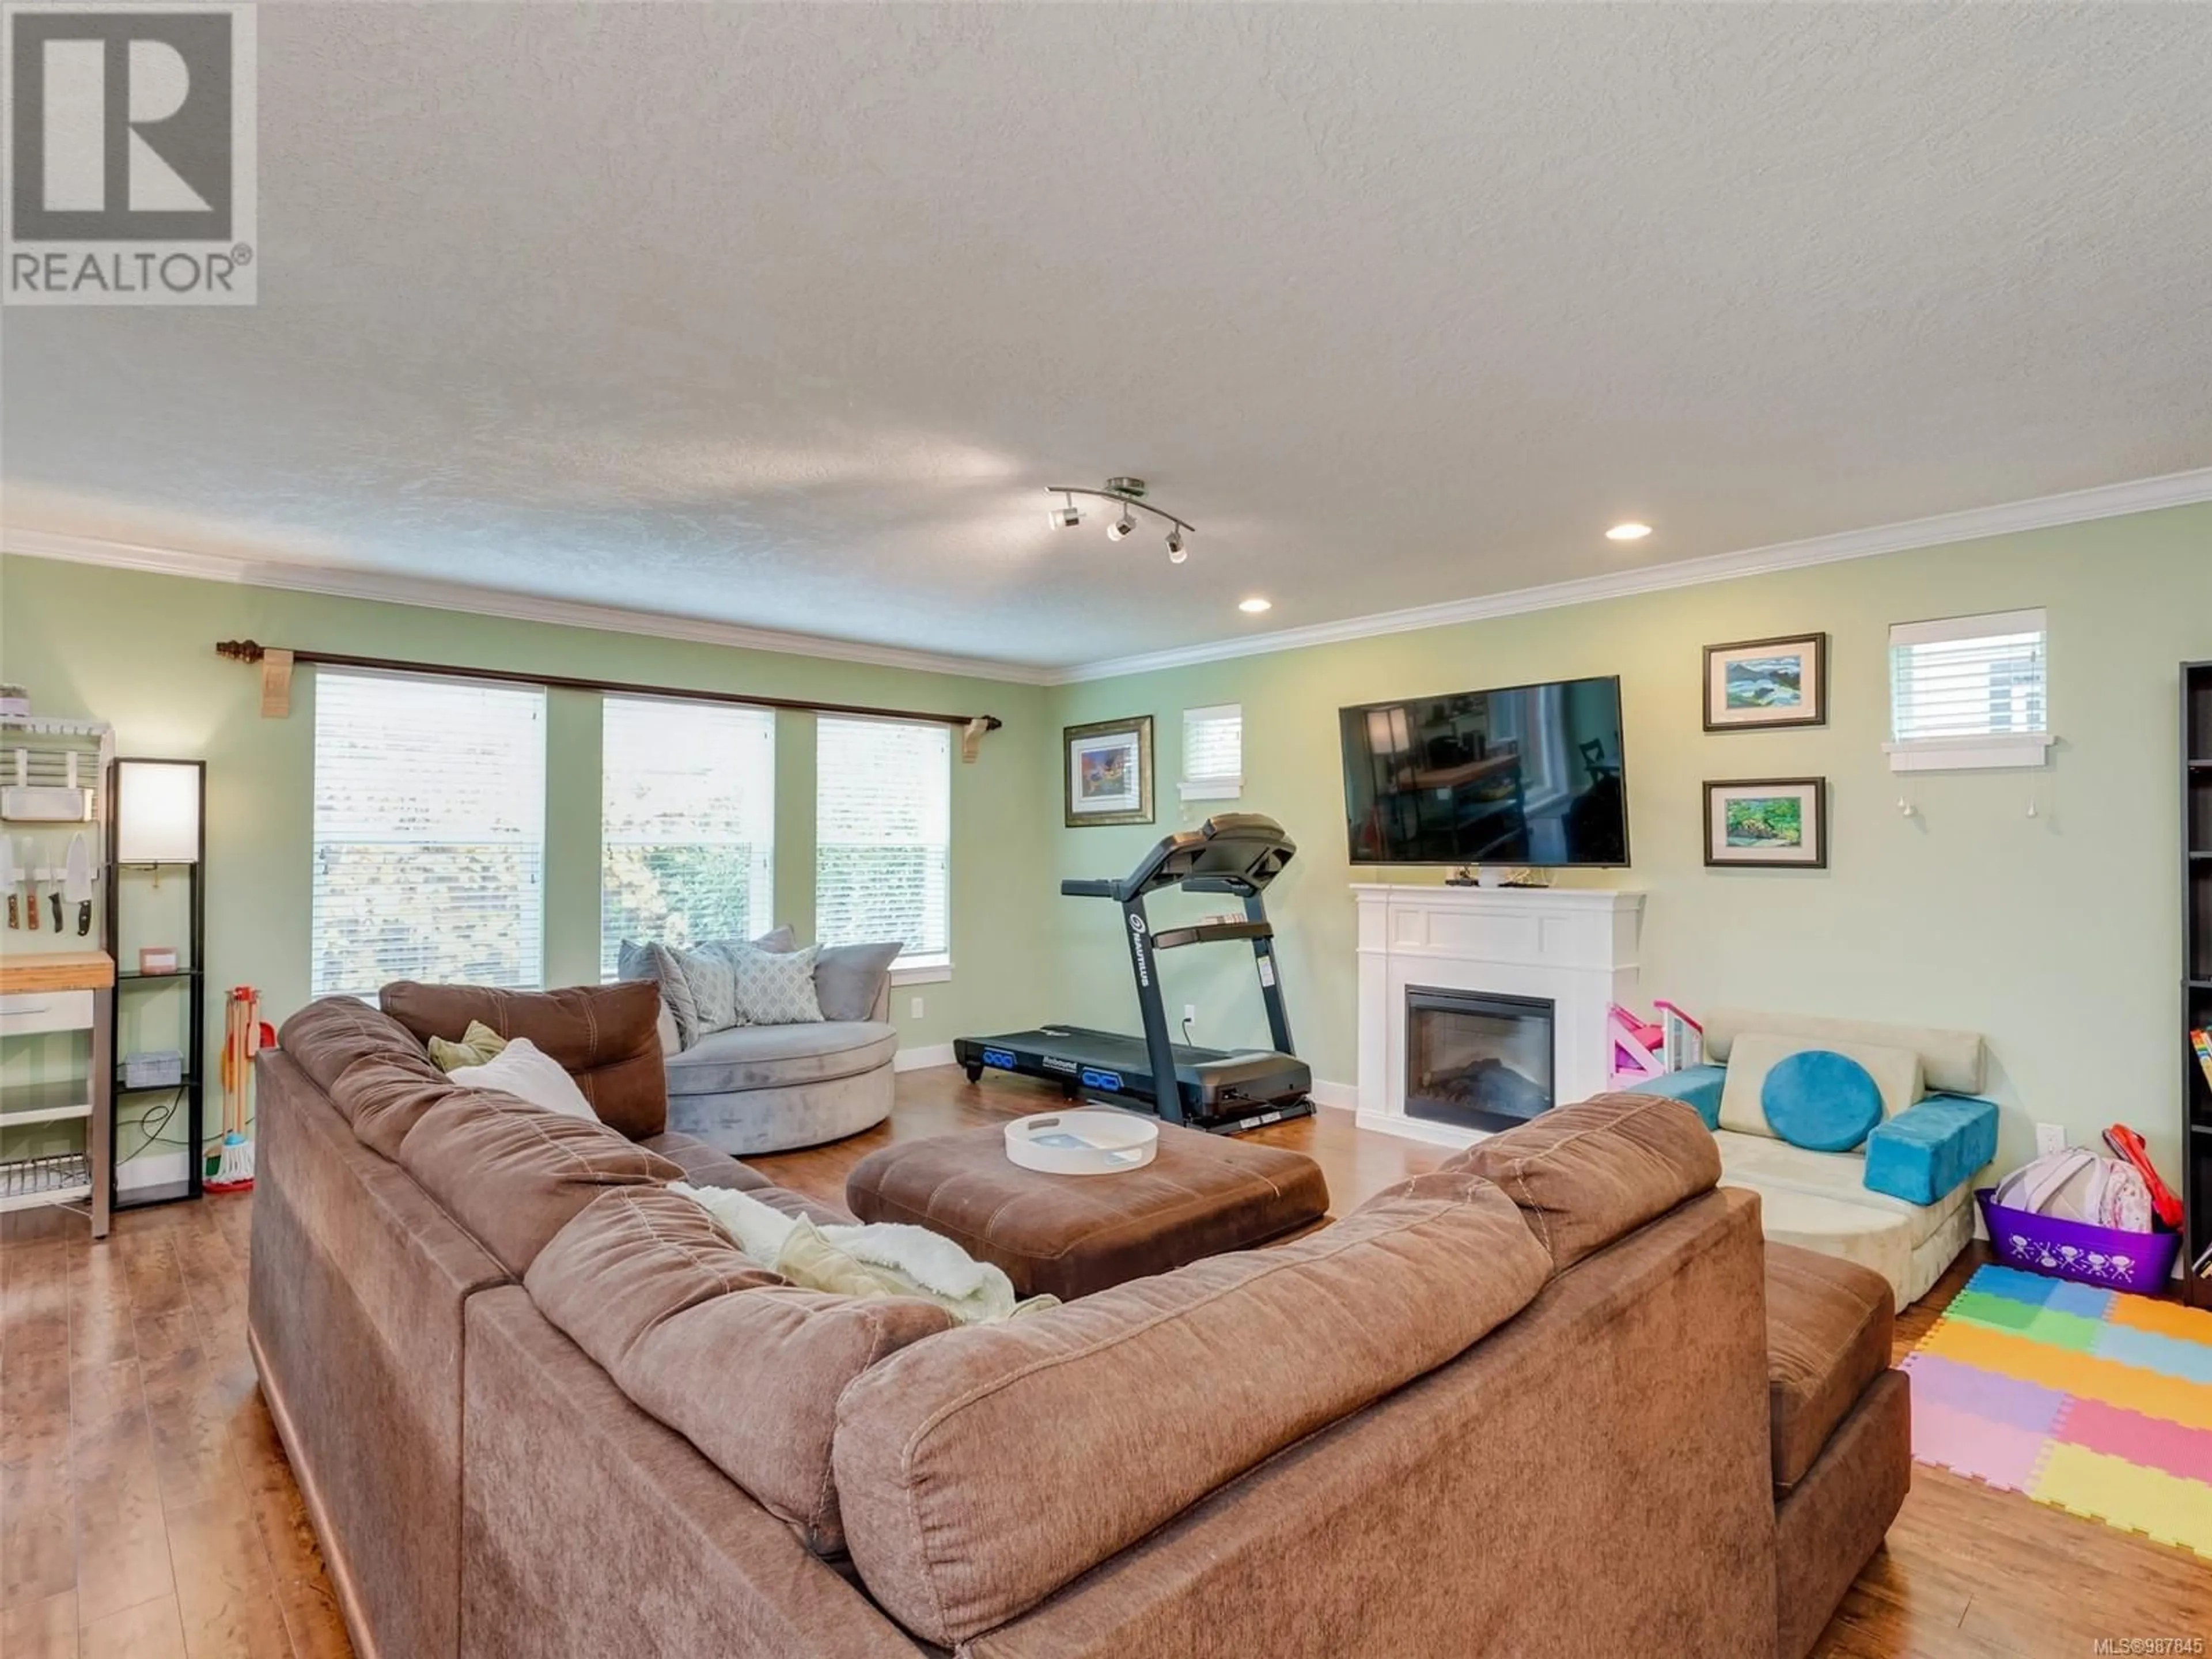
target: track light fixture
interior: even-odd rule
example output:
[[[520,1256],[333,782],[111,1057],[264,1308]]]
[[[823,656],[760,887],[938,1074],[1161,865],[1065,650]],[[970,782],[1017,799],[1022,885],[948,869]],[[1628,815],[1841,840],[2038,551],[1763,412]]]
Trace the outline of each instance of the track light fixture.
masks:
[[[1137,529],[1136,512],[1143,512],[1164,521],[1170,526],[1165,542],[1170,562],[1180,564],[1188,560],[1189,540],[1196,535],[1194,526],[1163,509],[1149,505],[1142,499],[1147,490],[1145,480],[1132,477],[1109,477],[1102,489],[1060,486],[1049,487],[1047,493],[1061,496],[1064,505],[1048,508],[1048,522],[1054,527],[1071,527],[1080,522],[1083,515],[1073,499],[1079,495],[1112,502],[1121,508],[1118,517],[1106,527],[1109,540],[1119,543]]]

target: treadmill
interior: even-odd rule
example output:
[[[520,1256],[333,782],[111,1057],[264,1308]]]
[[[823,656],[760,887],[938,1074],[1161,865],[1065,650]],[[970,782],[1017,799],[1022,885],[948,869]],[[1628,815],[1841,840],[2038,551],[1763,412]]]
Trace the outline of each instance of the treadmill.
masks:
[[[988,1069],[1056,1082],[1069,1098],[1084,1097],[1153,1111],[1164,1121],[1218,1133],[1234,1133],[1312,1114],[1310,1069],[1293,1052],[1262,893],[1295,854],[1295,844],[1278,823],[1262,815],[1231,812],[1162,839],[1126,878],[1062,881],[1062,896],[1111,899],[1121,906],[1144,1030],[1134,1036],[1072,1025],[1052,1025],[992,1036],[957,1038],[955,1055],[973,1083]],[[1173,1042],[1158,981],[1158,951],[1230,940],[1250,943],[1274,1048],[1227,1051]],[[1146,915],[1146,895],[1176,885],[1192,893],[1227,895],[1241,900],[1243,920],[1210,921],[1154,932]]]

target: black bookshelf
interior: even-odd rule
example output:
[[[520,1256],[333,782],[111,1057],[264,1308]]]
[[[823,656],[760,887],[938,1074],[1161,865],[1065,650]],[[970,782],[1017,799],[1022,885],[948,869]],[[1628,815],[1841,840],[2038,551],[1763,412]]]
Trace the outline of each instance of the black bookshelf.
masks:
[[[2212,1029],[2212,661],[2184,664],[2180,669],[2183,823],[2182,899],[2183,947],[2183,1062],[2185,1288],[2188,1300],[2194,1305],[2212,1307],[2212,1276],[2197,1271],[2197,1263],[2212,1247],[2212,1084],[2192,1047],[2191,1031]]]

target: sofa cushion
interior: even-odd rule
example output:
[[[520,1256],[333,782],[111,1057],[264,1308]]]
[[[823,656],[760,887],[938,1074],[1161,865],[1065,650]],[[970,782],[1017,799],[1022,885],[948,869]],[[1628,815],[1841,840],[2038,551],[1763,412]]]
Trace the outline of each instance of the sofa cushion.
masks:
[[[825,1021],[796,1024],[740,1026],[714,1034],[665,1060],[666,1088],[672,1096],[717,1095],[836,1079],[863,1074],[890,1062],[897,1048],[896,1030],[888,1024],[871,1021]]]
[[[1761,1090],[1761,1109],[1771,1131],[1792,1145],[1819,1152],[1845,1152],[1858,1148],[1884,1115],[1881,1091],[1870,1073],[1857,1060],[1826,1049],[1802,1049],[1784,1058],[1769,1068]]]
[[[422,1115],[399,1146],[398,1162],[512,1274],[521,1277],[546,1243],[573,1217],[609,1187],[663,1185],[683,1176],[680,1167],[600,1125],[523,1105],[501,1094],[456,1090]]]
[[[666,1127],[666,1088],[657,1030],[659,991],[649,983],[629,982],[528,993],[492,988],[436,986],[398,981],[380,992],[381,1006],[424,1044],[432,1035],[458,1038],[477,1019],[508,1039],[527,1038],[568,1072],[602,1121],[632,1139],[661,1133]]]
[[[342,1073],[327,1093],[335,1108],[349,1121],[358,1141],[387,1159],[396,1162],[405,1138],[428,1111],[456,1093],[456,1086],[441,1073],[434,1080],[422,1077],[412,1066],[379,1055],[363,1058]]]
[[[695,1185],[726,1187],[737,1190],[753,1190],[769,1186],[768,1179],[750,1166],[690,1134],[672,1130],[641,1139],[637,1144],[669,1159],[684,1170],[683,1179]]]
[[[1723,1164],[1722,1183],[1769,1191],[1789,1191],[1858,1206],[1897,1228],[1907,1249],[1918,1246],[1968,1199],[1965,1188],[1958,1188],[1932,1205],[1918,1205],[1868,1188],[1865,1184],[1866,1158],[1856,1154],[1814,1152],[1771,1137],[1737,1134],[1724,1129],[1714,1136]]]
[[[332,996],[312,1002],[284,1021],[279,1036],[280,1047],[351,1120],[343,1103],[335,1101],[335,1085],[346,1070],[362,1061],[381,1060],[425,1082],[442,1082],[443,1075],[430,1060],[422,1042],[387,1015],[352,997]]]
[[[1999,1113],[1995,1103],[1943,1093],[1928,1097],[1877,1127],[1867,1139],[1863,1182],[1869,1190],[1917,1204],[1933,1204],[1963,1188],[1972,1176],[1996,1157]]]
[[[868,1021],[879,1018],[878,1004],[885,989],[891,968],[904,948],[901,941],[823,947],[817,957],[814,973],[816,993],[823,1019],[831,1021]]]
[[[1909,1049],[1919,1055],[1928,1088],[1972,1095],[1979,1092],[1984,1084],[1986,1048],[1979,1033],[1887,1023],[1715,1007],[1705,1012],[1704,1050],[1707,1060],[1735,1065],[1735,1045],[1746,1032],[1792,1037],[1795,1048],[1820,1047],[1850,1053],[1856,1043]]]
[[[925,1301],[888,1297],[858,1300],[792,1287],[738,1251],[696,1204],[664,1190],[638,1189],[605,1193],[562,1229],[533,1262],[524,1284],[542,1312],[599,1364],[638,1407],[690,1441],[715,1467],[771,1512],[799,1527],[816,1552],[834,1553],[845,1545],[830,1461],[837,1401],[850,1383],[889,1353],[952,1328],[951,1317]]]
[[[1772,1477],[1778,1495],[1787,1492],[1802,1477],[1865,1390],[1890,1364],[1893,1318],[1891,1287],[1879,1273],[1860,1265],[1771,1242],[1765,1252]]]
[[[1719,1127],[1741,1133],[1774,1136],[1778,1133],[1768,1121],[1764,1099],[1765,1079],[1774,1066],[1800,1052],[1818,1048],[1856,1061],[1870,1074],[1881,1096],[1884,1117],[1903,1111],[1917,1101],[1924,1091],[1920,1058],[1912,1049],[1845,1039],[1820,1043],[1793,1036],[1753,1032],[1740,1036],[1734,1045],[1723,1089]]]
[[[1512,1199],[1560,1271],[1718,1182],[1722,1164],[1715,1140],[1693,1108],[1680,1102],[1649,1095],[1609,1094],[1543,1114],[1528,1123],[1492,1137],[1449,1160],[1444,1168],[1463,1168],[1493,1181]]]
[[[834,1463],[849,1549],[871,1595],[922,1640],[951,1648],[1015,1616],[1274,1453],[1455,1358],[1534,1298],[1551,1266],[1509,1201],[1486,1182],[1464,1173],[1434,1175],[1333,1226],[1279,1246],[1208,1259],[1004,1324],[966,1328],[908,1348],[860,1376],[839,1402]]]

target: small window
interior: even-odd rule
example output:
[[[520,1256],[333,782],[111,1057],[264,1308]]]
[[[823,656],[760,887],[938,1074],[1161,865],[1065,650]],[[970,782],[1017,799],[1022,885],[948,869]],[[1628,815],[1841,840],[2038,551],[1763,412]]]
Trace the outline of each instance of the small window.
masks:
[[[765,708],[609,696],[602,704],[602,978],[614,979],[623,939],[685,946],[715,939],[749,938],[772,927],[775,805],[775,714]]]
[[[1242,705],[1230,704],[1185,709],[1182,718],[1182,775],[1179,793],[1184,800],[1234,799],[1242,793]]]
[[[951,731],[944,726],[825,715],[818,717],[816,881],[816,931],[825,945],[901,940],[900,969],[949,966],[949,874],[951,826]]]
[[[322,671],[315,678],[310,994],[372,996],[386,982],[401,979],[525,988],[542,984],[545,780],[545,694],[541,689]]]
[[[1893,625],[1890,648],[1893,741],[1886,746],[1894,770],[1963,769],[2041,765],[2051,740],[2047,710],[2046,611],[2036,609]]]

